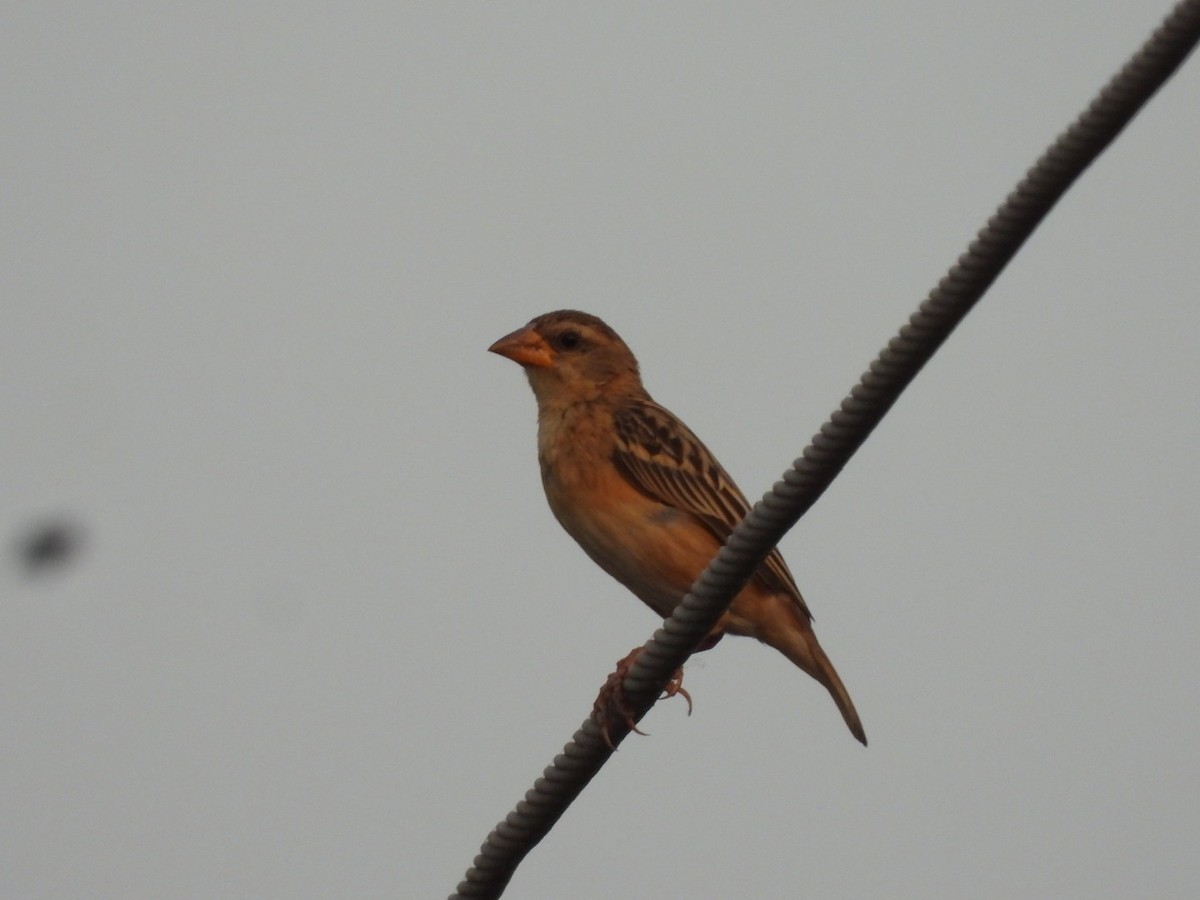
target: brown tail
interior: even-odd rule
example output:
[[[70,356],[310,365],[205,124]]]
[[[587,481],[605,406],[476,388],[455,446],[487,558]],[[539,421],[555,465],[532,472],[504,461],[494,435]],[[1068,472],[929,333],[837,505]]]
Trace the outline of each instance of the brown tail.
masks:
[[[777,626],[768,629],[766,634],[759,635],[759,639],[781,651],[787,658],[827,688],[854,737],[866,747],[867,739],[862,724],[849,694],[828,657],[820,646],[810,624],[787,598],[777,595],[776,598],[787,611],[784,615],[771,615],[772,624]]]

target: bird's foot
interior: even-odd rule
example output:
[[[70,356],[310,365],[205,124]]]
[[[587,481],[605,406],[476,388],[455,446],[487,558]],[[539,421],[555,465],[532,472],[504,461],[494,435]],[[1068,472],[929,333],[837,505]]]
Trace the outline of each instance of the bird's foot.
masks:
[[[608,676],[593,705],[592,719],[599,726],[602,738],[610,750],[616,749],[611,737],[611,728],[622,723],[629,731],[645,736],[645,732],[640,730],[629,705],[623,683],[633,664],[643,648],[637,647],[617,663],[614,671]],[[675,671],[664,687],[662,697],[667,698],[679,695],[686,699],[689,716],[692,711],[692,700],[689,693],[682,687],[683,673],[682,668]]]

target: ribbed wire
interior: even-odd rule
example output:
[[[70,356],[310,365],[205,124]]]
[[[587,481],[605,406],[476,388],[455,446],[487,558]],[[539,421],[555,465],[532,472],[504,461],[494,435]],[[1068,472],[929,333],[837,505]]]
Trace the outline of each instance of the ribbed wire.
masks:
[[[928,360],[988,288],[1056,202],[1188,56],[1200,38],[1200,0],[1183,0],[1065,133],[1038,160],[964,253],[873,363],[793,466],[740,524],[689,593],[635,661],[624,684],[639,721],[650,708],[668,679],[701,641],[768,553],[821,495]],[[451,899],[499,898],[521,860],[539,842],[611,755],[589,718],[510,814],[489,836]],[[611,735],[615,744],[627,735],[625,727],[617,727]]]

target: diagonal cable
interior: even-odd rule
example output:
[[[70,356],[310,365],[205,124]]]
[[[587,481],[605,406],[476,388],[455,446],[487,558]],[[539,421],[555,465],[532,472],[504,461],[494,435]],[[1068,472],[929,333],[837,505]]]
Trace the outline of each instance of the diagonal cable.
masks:
[[[670,677],[707,634],[768,553],[826,489],[907,386],[1002,271],[1058,200],[1184,61],[1200,39],[1200,0],[1182,0],[1072,125],[1043,154],[909,320],[891,340],[797,460],[741,524],[634,663],[623,685],[638,720],[647,712]],[[451,899],[499,898],[522,859],[539,842],[612,754],[589,718],[509,815],[493,829]],[[611,728],[614,744],[627,735],[624,725]]]

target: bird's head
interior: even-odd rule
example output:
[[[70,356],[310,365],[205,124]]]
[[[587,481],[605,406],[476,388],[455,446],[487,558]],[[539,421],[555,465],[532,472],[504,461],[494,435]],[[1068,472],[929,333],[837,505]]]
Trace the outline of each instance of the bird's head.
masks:
[[[525,326],[496,341],[489,350],[519,363],[525,370],[540,405],[594,399],[602,394],[609,396],[643,392],[636,359],[624,342],[610,327],[597,317],[573,310],[562,310],[541,315]]]

